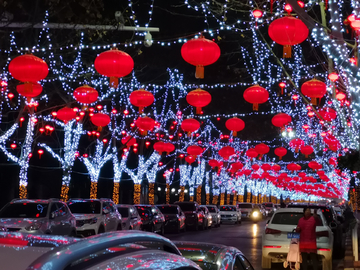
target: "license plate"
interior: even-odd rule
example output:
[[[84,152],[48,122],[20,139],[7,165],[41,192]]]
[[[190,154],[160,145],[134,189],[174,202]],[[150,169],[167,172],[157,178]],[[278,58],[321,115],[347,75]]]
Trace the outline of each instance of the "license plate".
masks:
[[[246,217],[248,215],[246,214],[242,214],[243,217]]]
[[[287,238],[290,239],[294,238],[299,239],[300,238],[300,234],[298,233],[287,233]]]

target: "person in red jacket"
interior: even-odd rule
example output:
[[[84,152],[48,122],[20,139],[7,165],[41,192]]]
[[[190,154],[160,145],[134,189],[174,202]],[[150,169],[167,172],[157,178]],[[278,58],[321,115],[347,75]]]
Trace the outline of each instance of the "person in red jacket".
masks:
[[[313,270],[318,270],[317,246],[316,243],[316,227],[320,222],[319,216],[317,214],[317,209],[314,209],[314,215],[311,214],[311,209],[305,206],[304,211],[304,217],[300,218],[297,227],[296,231],[300,233],[299,245],[302,258],[302,265],[301,269],[308,270],[309,268],[309,260]]]

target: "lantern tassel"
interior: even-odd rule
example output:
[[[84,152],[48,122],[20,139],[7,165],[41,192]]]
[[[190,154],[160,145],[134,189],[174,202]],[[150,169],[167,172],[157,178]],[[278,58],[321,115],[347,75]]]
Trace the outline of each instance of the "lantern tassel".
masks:
[[[102,127],[100,126],[98,126],[97,131],[100,132],[102,131]]]
[[[147,131],[145,130],[141,130],[140,132],[142,136],[146,136],[147,135]]]
[[[305,158],[308,158],[309,155],[308,156],[306,153]]]
[[[238,136],[237,135],[237,131],[232,131],[233,138],[234,137]]]
[[[281,88],[281,95],[285,94],[284,93],[284,88]]]
[[[273,4],[274,0],[270,0],[270,11],[271,15],[273,11]]]
[[[258,103],[253,103],[253,111],[258,111]]]
[[[317,98],[311,98],[311,104],[316,106],[317,104]]]
[[[204,66],[200,65],[196,66],[195,78],[199,79],[203,79],[204,77]]]
[[[202,108],[200,107],[196,107],[196,114],[201,114],[201,112]]]
[[[117,77],[111,76],[110,79],[110,86],[115,88],[115,90],[118,86],[119,82]]]
[[[281,157],[280,155],[279,160],[282,160],[282,156]]]
[[[296,148],[295,151],[297,154],[299,152],[299,148]]]
[[[144,111],[144,107],[139,107],[139,113],[143,113]]]
[[[260,154],[259,156],[259,160],[261,160],[263,156],[263,154]]]
[[[289,45],[284,45],[283,48],[283,58],[291,58],[291,46]]]

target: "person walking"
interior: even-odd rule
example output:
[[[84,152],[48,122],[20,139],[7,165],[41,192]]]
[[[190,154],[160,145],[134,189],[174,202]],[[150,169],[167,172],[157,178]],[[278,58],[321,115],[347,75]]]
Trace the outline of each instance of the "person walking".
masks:
[[[313,270],[318,270],[317,246],[316,243],[316,227],[320,222],[319,216],[317,214],[317,209],[314,209],[314,213],[312,216],[310,207],[305,207],[303,211],[304,217],[300,218],[297,226],[296,231],[300,233],[299,245],[302,258],[301,270],[309,270],[309,260]]]

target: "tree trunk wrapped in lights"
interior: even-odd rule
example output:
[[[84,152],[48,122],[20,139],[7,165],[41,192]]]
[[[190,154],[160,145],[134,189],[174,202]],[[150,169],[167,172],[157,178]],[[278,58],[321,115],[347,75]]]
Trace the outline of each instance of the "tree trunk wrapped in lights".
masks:
[[[244,195],[238,195],[238,197],[237,201],[241,203],[244,202]]]
[[[148,190],[148,194],[149,202],[147,202],[151,205],[154,205],[154,192],[155,184],[153,183],[149,183]]]
[[[196,189],[196,201],[200,204],[201,204],[202,194],[202,185],[199,185]]]
[[[194,196],[192,194],[190,197],[190,202],[193,202],[194,200]]]
[[[220,195],[220,205],[225,205],[225,193],[222,192]]]
[[[210,193],[206,193],[206,205],[209,205],[210,203]]]
[[[119,191],[121,178],[122,174],[126,167],[126,164],[129,153],[129,151],[127,151],[121,155],[121,160],[119,163],[118,156],[118,150],[114,140],[113,144],[114,142],[112,149],[113,154],[112,159],[113,163],[114,177],[113,196],[113,201],[117,204],[119,204]]]
[[[233,205],[236,205],[237,203],[237,193],[235,190],[235,193],[233,195]]]
[[[90,199],[96,199],[97,197],[97,182],[95,182],[91,181],[90,194]]]
[[[23,185],[20,185],[19,188],[19,198],[22,199],[26,199],[27,197],[27,186]]]
[[[185,201],[184,200],[185,191],[184,193],[185,190],[185,186],[180,186],[179,201],[181,202]]]
[[[230,192],[228,192],[226,198],[226,204],[229,205],[230,205],[230,194],[231,196]]]
[[[170,184],[166,184],[166,204],[170,204]]]
[[[251,201],[251,193],[249,192],[247,192],[247,198],[246,202],[250,203]]]
[[[212,202],[213,205],[217,205],[219,197],[218,195],[213,195]]]
[[[115,181],[113,188],[113,194],[112,199],[115,204],[119,204],[119,191],[120,183],[116,182]]]
[[[140,204],[141,188],[141,184],[134,184],[133,200],[133,203],[136,204]]]
[[[61,200],[65,202],[68,201],[69,197],[68,194],[69,190],[69,186],[65,185],[62,185],[61,189],[61,193],[60,196]]]

